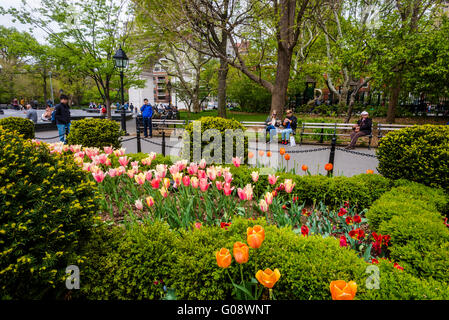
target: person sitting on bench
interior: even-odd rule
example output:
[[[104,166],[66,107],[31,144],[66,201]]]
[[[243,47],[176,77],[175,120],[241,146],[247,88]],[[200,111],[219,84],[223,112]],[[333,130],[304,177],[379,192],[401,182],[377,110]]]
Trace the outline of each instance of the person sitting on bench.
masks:
[[[290,109],[286,111],[286,117],[283,122],[284,129],[281,132],[281,144],[283,144],[287,145],[289,142],[289,138],[291,133],[295,132],[297,127],[297,118],[293,115],[293,111]]]
[[[371,134],[372,126],[372,120],[369,116],[368,112],[364,110],[361,114],[361,119],[356,122],[358,123],[353,126],[353,131],[350,136],[351,140],[350,144],[344,149],[355,149],[355,146],[358,139],[360,137]]]
[[[276,127],[280,126],[276,119],[277,114],[276,111],[273,111],[271,116],[268,116],[265,122],[267,127],[266,128],[266,132],[270,134],[270,144],[273,140],[273,137],[276,133]]]

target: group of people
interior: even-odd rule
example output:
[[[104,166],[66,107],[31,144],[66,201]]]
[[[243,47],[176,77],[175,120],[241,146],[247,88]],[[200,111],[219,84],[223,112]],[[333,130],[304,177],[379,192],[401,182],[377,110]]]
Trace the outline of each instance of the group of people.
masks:
[[[267,117],[266,122],[266,131],[270,136],[270,143],[273,142],[273,138],[277,133],[281,132],[281,144],[286,145],[290,144],[290,135],[295,133],[297,128],[297,118],[293,115],[293,111],[290,109],[286,110],[286,117],[282,120],[278,120],[277,113],[276,111],[273,111],[271,115]],[[350,141],[349,145],[344,148],[347,149],[355,149],[356,142],[360,137],[365,136],[371,134],[372,128],[372,120],[373,119],[369,118],[369,114],[366,110],[361,113],[361,117],[353,127],[353,131],[350,135]]]

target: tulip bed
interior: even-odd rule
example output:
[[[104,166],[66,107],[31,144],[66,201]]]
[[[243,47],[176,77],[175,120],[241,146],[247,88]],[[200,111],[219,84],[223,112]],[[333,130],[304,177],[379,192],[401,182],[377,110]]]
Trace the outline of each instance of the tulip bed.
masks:
[[[96,207],[102,223],[95,223],[81,259],[75,263],[81,265],[82,288],[75,296],[100,299],[294,299],[448,299],[449,295],[446,279],[449,260],[443,249],[449,246],[449,224],[442,225],[440,212],[447,212],[447,196],[439,190],[399,181],[393,182],[372,174],[362,175],[353,190],[349,188],[344,177],[306,176],[304,182],[319,181],[321,188],[335,188],[333,196],[323,196],[327,189],[306,190],[295,175],[284,173],[262,176],[258,169],[242,166],[238,158],[233,158],[233,164],[224,166],[209,165],[203,160],[199,163],[189,163],[183,159],[174,162],[155,154],[125,155],[125,150],[108,147],[101,149],[56,143],[47,145],[50,153],[55,153],[74,164],[95,182]],[[426,213],[425,217],[414,216],[411,224],[400,219],[406,219],[405,203],[410,203],[415,213],[420,205]],[[376,267],[381,276],[380,290],[373,289],[369,271]],[[364,182],[373,191],[370,198],[356,192]],[[429,236],[428,230],[418,228],[420,221],[438,231],[437,236]],[[398,198],[402,203],[383,205]],[[415,236],[409,226],[420,230]],[[34,141],[38,148],[44,148],[42,143]],[[419,238],[430,239],[423,244]],[[318,193],[315,199],[307,195]]]

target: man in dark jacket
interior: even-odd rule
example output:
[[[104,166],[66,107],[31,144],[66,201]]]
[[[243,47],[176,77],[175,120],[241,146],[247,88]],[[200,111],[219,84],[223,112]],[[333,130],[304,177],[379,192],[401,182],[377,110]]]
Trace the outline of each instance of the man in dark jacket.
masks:
[[[286,111],[286,117],[283,122],[284,129],[281,132],[281,144],[285,144],[285,145],[289,144],[289,138],[291,133],[295,134],[297,127],[297,118],[293,115],[293,111],[290,109]]]
[[[56,123],[58,130],[61,143],[62,142],[67,143],[65,139],[66,127],[67,129],[67,134],[70,130],[70,124],[71,120],[70,115],[70,109],[68,103],[69,98],[65,95],[63,93],[60,97],[60,102],[55,108],[55,117]]]
[[[143,116],[144,132],[144,138],[148,137],[148,127],[149,129],[150,137],[152,137],[152,123],[153,109],[151,105],[148,100],[149,99],[144,99],[144,104],[141,108],[142,118]]]
[[[350,144],[344,149],[355,149],[355,146],[358,139],[360,137],[371,134],[372,128],[372,120],[369,116],[368,112],[364,110],[361,114],[361,119],[357,121],[357,123],[353,128],[354,131],[350,134],[351,140]]]

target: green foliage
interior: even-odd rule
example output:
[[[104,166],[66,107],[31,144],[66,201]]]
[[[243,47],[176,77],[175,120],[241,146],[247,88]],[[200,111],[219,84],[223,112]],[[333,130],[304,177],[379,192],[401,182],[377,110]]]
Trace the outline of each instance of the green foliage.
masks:
[[[247,158],[247,148],[248,138],[246,137],[242,136],[244,143],[242,147],[242,140],[238,137],[240,136],[239,131],[243,135],[246,130],[244,126],[234,119],[226,119],[219,117],[202,117],[194,122],[189,123],[185,128],[185,135],[186,133],[185,141],[190,141],[190,156],[193,160],[195,156],[194,151],[194,140],[198,139],[195,137],[194,124],[201,123],[201,157],[206,159],[207,163],[211,163],[215,157],[221,157],[222,161],[227,161],[225,156],[226,152],[226,137],[232,138],[232,152],[232,157],[236,156],[236,152],[242,148],[243,148],[243,155],[246,160]],[[205,151],[205,147],[212,147],[213,143],[218,143],[217,147],[212,154]],[[204,134],[207,131],[212,134],[211,130],[218,130],[209,139],[208,141],[202,141],[203,139],[207,140]],[[189,153],[186,148],[184,155],[183,153],[184,158],[188,157]],[[232,137],[235,132],[235,138]]]
[[[151,166],[149,167],[154,168],[156,165],[161,164],[167,164],[165,165],[170,166],[174,163],[173,162],[170,156],[165,156],[165,157],[161,154],[157,154],[155,159],[151,162]],[[139,161],[148,157],[148,154],[144,153],[137,153],[135,154],[126,154],[126,155],[133,160],[130,161]]]
[[[273,186],[269,185],[267,175],[260,175],[259,180],[255,183],[253,183],[250,176],[252,171],[260,171],[258,169],[241,166],[237,168],[231,165],[231,172],[234,178],[233,182],[238,187],[242,187],[249,183],[253,184],[255,197],[261,197],[267,190],[271,191],[285,181],[285,179],[292,179],[296,184],[293,190],[293,195],[298,196],[301,204],[304,200],[309,205],[315,202],[317,203],[321,201],[327,205],[333,207],[339,206],[345,201],[349,201],[352,205],[356,205],[361,209],[367,208],[384,193],[389,190],[393,185],[392,181],[379,175],[369,174],[362,174],[350,177],[339,176],[330,178],[326,176],[318,175],[304,176],[296,175],[289,173],[277,173],[276,176],[279,176],[277,183]]]
[[[22,134],[24,139],[33,139],[35,136],[35,132],[34,123],[28,119],[17,117],[9,117],[1,119],[0,120],[0,126],[2,126],[4,130],[5,129],[11,131],[17,131],[21,136]]]
[[[32,299],[48,297],[59,297],[64,287],[65,268],[71,264],[81,266],[83,260],[79,255],[80,247],[90,232],[93,221],[92,216],[98,211],[94,202],[95,183],[91,182],[86,175],[73,161],[73,156],[62,154],[51,154],[45,145],[25,140],[8,131],[0,129],[0,242],[2,249],[0,253],[0,277],[1,299]]]
[[[75,145],[81,145],[85,147],[96,147],[101,148],[107,146],[111,146],[115,148],[120,148],[122,131],[118,122],[105,119],[90,119],[88,118],[72,122],[68,139],[68,144]]]
[[[83,294],[92,299],[160,299],[164,296],[163,284],[155,284],[161,280],[166,281],[171,277],[171,268],[177,257],[178,240],[175,233],[170,231],[166,224],[158,222],[150,225],[135,225],[125,232],[120,228],[116,227],[108,232],[103,229],[103,239],[97,238],[85,253],[90,256],[86,270],[87,284],[83,288]],[[105,240],[112,241],[105,246]],[[99,249],[96,244],[100,245]]]
[[[449,230],[443,223],[442,217],[438,210],[447,206],[448,198],[444,191],[440,189],[435,189],[414,183],[409,183],[404,186],[396,187],[376,200],[366,215],[372,229],[382,234],[389,234],[391,238],[391,244],[388,248],[391,259],[404,267],[406,271],[423,278],[432,278],[442,281],[447,281],[449,274]]]
[[[386,177],[393,179],[398,179],[403,178],[422,183],[426,185],[449,189],[449,126],[424,125],[422,126],[416,126],[395,131],[389,133],[380,141],[377,153],[379,161],[379,172]]]
[[[420,279],[412,275],[406,270],[402,271],[394,268],[393,263],[381,260],[377,266],[379,267],[379,289],[366,290],[365,294],[357,294],[356,298],[363,300],[437,300],[442,299],[447,300],[449,297],[449,290],[446,284],[430,279]]]

